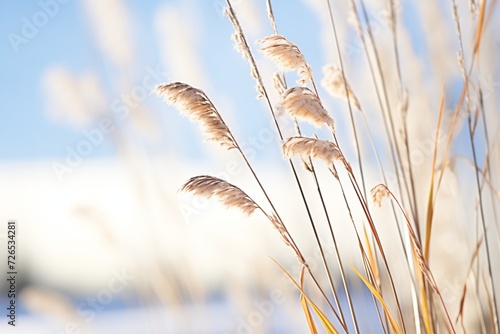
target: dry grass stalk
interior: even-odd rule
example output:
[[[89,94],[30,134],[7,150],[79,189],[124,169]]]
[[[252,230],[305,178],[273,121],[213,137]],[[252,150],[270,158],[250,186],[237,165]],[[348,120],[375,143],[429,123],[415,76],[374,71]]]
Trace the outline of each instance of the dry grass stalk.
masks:
[[[252,78],[256,80],[256,89],[258,93],[257,98],[261,98],[265,95],[265,91],[256,65],[251,54],[251,51],[244,37],[242,29],[240,24],[232,8],[233,7],[228,7],[224,10],[224,14],[227,15],[236,31],[232,34],[232,38],[235,44],[234,47],[236,51],[242,55],[244,59],[248,61],[250,65]]]
[[[276,90],[281,97],[286,90],[286,85],[283,79],[283,76],[276,72],[273,75],[273,85]]]
[[[203,132],[209,137],[205,140],[216,142],[228,149],[237,148],[238,146],[234,140],[229,129],[222,119],[216,108],[203,91],[180,82],[176,82],[168,84],[161,84],[155,87],[154,92],[159,96],[163,97],[168,103],[177,107],[184,116],[188,117],[191,121],[195,121],[201,123]]]
[[[327,111],[323,106],[317,95],[308,88],[304,87],[294,87],[287,90],[281,97],[279,109],[286,111],[292,116],[309,122],[318,128],[326,124],[333,129],[334,121],[329,115]]]
[[[275,229],[279,232],[282,239],[285,244],[295,249],[295,248],[290,240],[290,238],[287,230],[283,223],[275,214],[270,214],[272,215],[267,215],[267,217],[272,224]],[[299,256],[300,259],[303,256]]]
[[[274,34],[278,34],[275,20],[271,3],[271,0],[267,0],[266,2],[266,6],[268,17],[269,20],[273,29]]]
[[[477,0],[469,0],[468,3],[468,7],[473,19],[475,20],[478,15],[479,10],[479,6],[476,1]]]
[[[338,160],[344,160],[343,156],[337,145],[332,142],[305,137],[290,137],[282,146],[285,158],[289,159],[295,156],[300,156],[304,161],[308,161],[310,159],[322,159],[325,163],[330,164]]]
[[[429,283],[434,290],[438,290],[437,286],[433,278],[429,268],[427,262],[424,258],[421,247],[416,234],[413,228],[407,218],[407,225],[413,249],[414,252],[422,273]],[[392,196],[393,196],[391,192],[385,184],[379,184],[371,190],[371,192],[374,203],[380,207],[383,200]]]
[[[357,13],[357,9],[355,4],[353,0],[352,0],[350,1],[349,2],[349,11],[347,19],[347,22],[353,26],[356,30],[359,35],[362,35],[363,33],[362,27]]]
[[[357,110],[361,110],[360,104],[357,98],[351,88],[348,82],[346,83],[344,82],[342,73],[341,69],[335,66],[331,65],[327,65],[323,67],[323,79],[321,82],[322,85],[329,94],[333,96],[341,97],[347,99],[346,92],[346,85],[349,99],[353,105]]]
[[[312,82],[312,72],[311,68],[307,63],[305,57],[297,46],[289,41],[284,37],[280,35],[272,35],[258,41],[261,46],[261,49],[266,56],[272,59],[277,66],[282,71],[297,71],[300,78],[299,83],[300,85],[304,85],[308,82]]]
[[[462,291],[461,299],[460,300],[458,313],[455,319],[455,322],[458,322],[459,319],[461,319],[461,323],[463,328],[464,312],[465,300],[467,292],[467,279],[471,274],[473,271],[473,265],[477,258],[481,248],[480,247],[483,241],[482,237],[476,244],[476,246],[470,261],[469,267],[465,276],[466,277]]]
[[[223,180],[211,176],[203,175],[190,178],[183,186],[180,190],[194,193],[196,195],[209,199],[216,196],[225,206],[238,208],[247,215],[252,214],[256,209],[260,209],[260,206],[253,201],[248,195],[239,188]]]
[[[297,156],[301,159],[306,169],[313,172],[322,202],[323,201],[319,185],[311,158],[322,159],[333,167],[332,172],[339,178],[332,163],[336,160],[341,160],[348,170],[350,180],[374,235],[373,243],[377,245],[381,258],[384,262],[395,297],[404,332],[404,321],[398,299],[398,294],[395,288],[384,251],[366,202],[366,194],[360,152],[351,105],[361,111],[360,104],[346,79],[330,2],[328,3],[339,60],[339,68],[332,66],[325,67],[322,84],[329,93],[349,101],[349,106],[358,155],[361,176],[363,180],[363,196],[355,176],[342,154],[338,146],[331,142],[301,136],[296,118],[308,121],[318,127],[326,125],[333,129],[334,122],[321,103],[312,76],[312,71],[305,58],[297,46],[278,34],[270,0],[267,0],[268,15],[275,35],[259,41],[263,52],[276,63],[277,67],[284,71],[297,71],[301,78],[300,83],[304,85],[309,82],[314,86],[313,91],[304,87],[297,87],[287,90],[283,75],[275,74],[273,78],[274,86],[281,97],[280,109],[289,113],[294,119],[299,137],[288,138],[282,148],[286,158]],[[414,217],[411,223],[402,206],[387,187],[381,184],[372,189],[371,194],[376,205],[380,206],[385,198],[393,196],[392,206],[397,203],[406,220],[408,234],[410,238],[410,245],[403,245],[405,252],[409,250],[419,271],[409,267],[411,275],[416,275],[425,297],[431,295],[427,289],[433,289],[440,298],[450,324],[450,330],[455,331],[438,288],[428,264],[427,247],[423,252],[422,245],[429,246],[429,240],[421,244],[415,187],[411,167],[407,173],[404,168],[402,150],[406,148],[409,163],[409,153],[408,134],[406,126],[401,130],[402,136],[405,140],[404,146],[399,147],[396,138],[397,132],[392,118],[391,105],[381,60],[374,37],[376,33],[372,29],[363,0],[360,1],[364,17],[365,33],[358,17],[355,5],[356,1],[350,0],[353,22],[360,35],[370,68],[385,126],[400,192],[402,194],[401,179],[405,184],[409,205]],[[256,208],[263,210],[240,189],[222,180],[206,176],[199,176],[189,180],[183,189],[208,198],[216,196],[227,206],[238,207],[246,213],[251,214]],[[229,8],[225,11],[235,28],[233,38],[236,43],[236,48],[250,64],[253,77],[256,79],[259,96],[265,95],[282,141],[283,137],[254,59],[231,5],[231,1],[227,0]],[[457,7],[453,0],[454,17],[459,33],[460,48],[459,63],[465,82],[453,119],[449,137],[444,155],[444,161],[436,192],[437,194],[445,166],[457,113],[463,102],[467,100],[467,107],[470,108],[469,92],[472,88],[469,78],[472,72],[472,64],[468,74],[466,70]],[[391,10],[388,23],[393,31],[393,41],[398,77],[399,103],[398,110],[405,120],[407,113],[409,100],[401,79],[397,41],[396,12],[395,8],[399,7],[396,0],[389,0]],[[273,211],[269,214],[264,213],[274,227],[280,234],[284,242],[295,250],[300,261],[307,269],[307,265],[281,219],[268,197]],[[469,109],[469,129],[479,194],[483,224],[484,229],[484,220],[481,196],[481,191],[483,184],[479,184],[478,174],[482,173],[485,181],[486,166],[483,171],[478,168],[473,137],[479,118],[480,109],[476,109],[473,118]],[[482,0],[481,5],[481,16],[477,23],[477,30],[471,64],[478,56],[485,18],[486,1]],[[415,298],[416,312],[415,320],[416,328],[420,328],[420,317],[438,321],[434,310],[426,311],[427,300],[421,297],[422,309],[418,307],[418,298]],[[293,165],[290,161],[296,179],[312,225],[327,272],[329,271],[309,208]],[[217,132],[221,129],[217,119],[221,121],[233,146],[239,148],[214,107],[215,115],[214,119],[208,118],[207,124],[209,128],[215,127]],[[484,280],[486,293],[494,322],[492,327],[496,327],[496,304],[494,292],[490,294],[488,284]],[[189,117],[199,120],[207,117],[188,109],[186,113]],[[467,286],[465,284],[460,306],[459,316],[463,317],[464,303]],[[478,11],[479,1],[468,1],[473,13]],[[368,262],[378,270],[376,251]],[[350,209],[350,204],[344,195],[345,202],[354,225]],[[256,179],[261,184],[241,150],[240,150]],[[194,102],[200,103],[198,113],[204,105],[195,97]],[[346,327],[346,322],[342,316],[341,324]],[[364,35],[368,35],[369,39],[366,45]],[[500,198],[500,193],[496,192],[491,194]],[[488,253],[487,239],[485,239],[485,248]],[[380,77],[380,84],[376,79],[377,72]],[[325,207],[326,217],[330,225],[328,214]],[[380,280],[370,278],[375,284]],[[367,235],[366,244],[371,247]],[[491,267],[488,278],[492,279]],[[375,58],[375,69],[371,59]],[[429,203],[434,203],[431,195]],[[479,244],[475,254],[479,254]],[[491,281],[491,291],[495,289]],[[378,273],[369,276],[379,277]],[[333,141],[337,142],[335,132]],[[334,295],[335,289],[330,281]],[[388,114],[390,123],[385,119]],[[339,266],[342,271],[342,265],[339,260]],[[479,277],[479,266],[476,273]],[[398,176],[401,169],[402,177]],[[492,147],[487,143],[486,148]],[[343,185],[339,183],[343,192]],[[208,104],[212,106],[207,97]],[[374,56],[369,56],[370,51]],[[311,272],[311,277],[316,281]]]
[[[244,56],[250,64],[252,72],[252,76],[257,80],[257,88],[259,91],[259,95],[263,95],[266,100],[279,136],[280,140],[284,138],[277,120],[275,112],[264,85],[259,71],[244,34],[235,13],[230,0],[226,0],[228,7],[225,11],[229,17],[236,31],[235,36],[240,46],[240,51],[245,52]],[[304,194],[301,183],[297,175],[293,162],[289,161],[296,182],[298,187],[311,224],[314,230],[314,222],[310,211],[309,206]],[[334,313],[345,328],[345,321],[341,321],[336,312],[333,306],[324,292],[315,276],[307,266],[307,268],[313,281],[330,308]],[[325,259],[323,256],[323,263],[329,279],[330,285],[335,295],[332,279]],[[315,238],[321,248],[317,234],[315,232]],[[338,300],[336,299],[338,308],[340,309]],[[299,257],[299,261],[304,261],[304,259]],[[295,246],[296,251],[298,252],[298,248]],[[271,201],[270,204],[273,206]]]
[[[406,213],[401,206],[401,205],[392,192],[383,184],[379,184],[371,190],[372,195],[375,202],[380,205],[382,200],[388,197],[392,197],[395,201],[404,215],[405,217],[407,227],[411,242],[413,253],[422,275],[430,286],[438,296],[440,300],[448,322],[450,331],[455,333],[455,330],[442,296],[433,275],[427,262],[423,255],[422,248],[413,227],[410,222]]]

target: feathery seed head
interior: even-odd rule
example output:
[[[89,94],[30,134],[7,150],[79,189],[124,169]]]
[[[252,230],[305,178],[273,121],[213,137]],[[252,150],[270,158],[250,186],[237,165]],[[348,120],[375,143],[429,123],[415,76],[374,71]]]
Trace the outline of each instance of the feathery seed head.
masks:
[[[378,184],[378,185],[374,187],[371,191],[372,198],[375,205],[376,205],[381,208],[382,202],[382,201],[390,196],[390,192],[388,188],[383,184]]]
[[[203,132],[208,136],[207,140],[216,142],[228,149],[236,148],[238,147],[233,138],[228,127],[223,121],[219,113],[213,104],[203,91],[180,82],[173,82],[175,83],[157,85],[153,90],[157,95],[163,97],[166,102],[178,108],[181,113],[193,121],[201,123]]]
[[[304,161],[308,161],[310,159],[322,159],[325,163],[330,164],[338,160],[344,160],[341,152],[337,145],[331,142],[307,137],[291,137],[284,143],[282,147],[285,158],[289,159],[295,156],[300,156]]]
[[[335,66],[329,65],[323,66],[323,79],[321,82],[322,85],[328,93],[332,96],[343,97],[341,98],[347,99],[346,90],[350,101],[357,110],[362,110],[359,102],[348,83],[345,86],[343,75],[341,69]]]
[[[203,175],[190,178],[181,189],[183,191],[191,192],[198,196],[200,196],[208,199],[215,197],[219,199],[221,203],[228,207],[235,207],[239,209],[247,215],[252,214],[259,206],[244,192],[239,188],[223,180],[211,176]]]
[[[300,76],[299,84],[304,85],[312,80],[312,71],[300,49],[294,44],[289,41],[284,37],[280,35],[272,35],[258,41],[261,46],[261,49],[266,56],[272,59],[279,69],[283,71],[298,71],[298,75]]]

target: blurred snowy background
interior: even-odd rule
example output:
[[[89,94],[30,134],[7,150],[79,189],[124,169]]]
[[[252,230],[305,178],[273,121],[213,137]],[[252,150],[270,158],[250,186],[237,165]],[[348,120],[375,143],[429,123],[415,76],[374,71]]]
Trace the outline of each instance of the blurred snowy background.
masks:
[[[243,218],[239,212],[177,192],[185,180],[194,175],[209,174],[232,181],[260,200],[259,193],[237,155],[204,143],[199,130],[149,91],[158,83],[181,80],[204,90],[215,103],[249,155],[291,225],[292,232],[307,250],[312,263],[321,268],[318,256],[311,245],[311,231],[304,226],[305,213],[295,202],[295,195],[265,104],[257,99],[247,65],[233,49],[231,24],[222,14],[224,0],[157,0],[137,1],[115,0],[57,0],[23,1],[1,0],[0,21],[0,206],[0,246],[4,248],[6,220],[18,221],[18,326],[9,329],[2,312],[1,333],[115,333],[303,333],[307,327],[298,302],[298,294],[268,257],[273,257],[297,274],[295,259],[262,216]],[[429,127],[435,126],[442,83],[450,83],[449,96],[456,96],[460,81],[451,11],[448,1],[407,1],[400,7],[402,51],[409,90],[427,99],[410,101],[410,116],[423,122],[411,134],[422,143],[422,179],[428,178],[429,153],[425,145]],[[279,32],[300,46],[319,79],[323,64],[336,62],[324,0],[297,1],[273,1]],[[347,2],[332,1],[338,13],[341,41],[353,87],[365,108],[370,124],[379,124],[367,69],[359,39],[347,20]],[[234,7],[251,42],[271,34],[264,0],[234,0]],[[483,66],[493,68],[485,83],[492,98],[487,103],[497,103],[495,59],[500,37],[490,29],[485,32],[485,48]],[[369,1],[370,17],[382,42],[390,41],[386,1]],[[326,100],[350,152],[355,152],[342,101]],[[462,200],[461,190],[473,187],[473,180],[458,183],[450,169],[443,192]],[[360,264],[358,256],[349,254],[353,230],[337,226],[347,263]],[[450,220],[465,222],[474,214],[443,203]],[[465,229],[458,229],[455,235],[443,234],[444,240],[467,240]],[[462,247],[448,247],[448,255],[469,254],[472,246]],[[450,280],[451,298],[459,298],[460,283]],[[0,303],[5,311],[6,284],[0,280]],[[257,55],[267,80],[273,67]],[[370,186],[382,182],[376,172],[368,175]],[[347,222],[347,211],[338,210],[338,222]],[[472,41],[473,31],[464,31],[466,42]],[[458,7],[467,21],[467,5]],[[374,156],[367,156],[367,165],[376,165]],[[341,200],[333,189],[326,195]],[[369,304],[363,314],[374,315]],[[495,133],[498,123],[493,122],[491,133]],[[369,331],[370,319],[365,321],[365,329]],[[461,154],[460,144],[453,151]]]
[[[269,180],[278,186],[284,185],[276,176],[281,171],[268,160],[278,149],[262,105],[256,99],[247,67],[232,49],[232,27],[222,13],[225,3],[221,1],[45,1],[2,1],[1,21],[1,82],[0,102],[2,113],[0,154],[1,220],[15,219],[18,223],[18,300],[19,306],[17,328],[8,328],[3,320],[0,327],[10,333],[141,333],[232,333],[247,326],[247,318],[255,309],[254,303],[270,300],[270,291],[276,288],[284,296],[262,323],[256,318],[258,332],[274,327],[278,331],[304,328],[304,321],[288,315],[274,321],[276,314],[297,311],[296,297],[267,256],[293,259],[261,219],[243,219],[238,212],[229,212],[216,205],[178,194],[177,190],[188,177],[202,173],[211,173],[228,179],[245,180],[248,176],[238,158],[210,145],[203,145],[199,131],[149,92],[156,84],[171,80],[181,80],[204,89],[216,102],[233,127],[255,152],[255,162],[262,164]],[[234,1],[252,40],[270,33],[263,4],[258,1]],[[280,11],[290,17],[309,16],[304,22],[315,22],[315,12],[304,3],[290,5],[280,4]],[[310,48],[318,48],[319,42],[303,36]],[[311,36],[320,28],[317,23],[307,27]],[[5,305],[7,292],[3,288],[0,301]],[[295,25],[287,23],[282,29],[297,30]],[[115,283],[117,274],[124,281]]]

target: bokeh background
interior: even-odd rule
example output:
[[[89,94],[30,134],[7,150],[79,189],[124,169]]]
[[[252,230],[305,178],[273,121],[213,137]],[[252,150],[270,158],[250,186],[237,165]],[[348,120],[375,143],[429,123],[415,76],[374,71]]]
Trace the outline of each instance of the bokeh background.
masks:
[[[262,221],[245,220],[236,212],[229,212],[210,203],[179,195],[177,191],[187,178],[198,173],[211,173],[227,178],[244,179],[248,176],[235,156],[227,156],[216,147],[202,144],[202,138],[197,129],[150,93],[156,84],[173,80],[188,82],[205,90],[218,104],[231,124],[255,151],[255,161],[264,165],[278,151],[275,137],[261,103],[256,98],[246,65],[233,50],[231,25],[223,13],[224,1],[112,1],[3,1],[1,14],[1,78],[2,141],[1,148],[2,220],[15,219],[18,223],[18,326],[12,331],[2,320],[2,332],[39,333],[72,333],[75,327],[86,333],[234,332],[239,324],[239,317],[245,318],[255,307],[251,302],[269,300],[269,290],[287,291],[268,257],[282,250],[280,241],[272,235]],[[271,33],[263,3],[236,0],[235,4],[252,39]],[[280,4],[282,14],[297,18],[308,14],[307,27],[285,24],[290,31],[308,30],[311,37],[320,29],[313,9],[302,3],[290,5]],[[117,275],[126,278],[109,299],[106,291]],[[320,43],[303,36],[304,41],[320,54]],[[2,289],[2,301],[6,301],[6,291]]]
[[[210,174],[238,184],[258,200],[263,199],[238,156],[204,141],[198,129],[150,91],[161,82],[182,81],[203,89],[215,104],[246,150],[279,207],[283,209],[299,242],[306,248],[312,263],[321,268],[310,230],[302,225],[305,214],[300,206],[264,101],[258,100],[247,63],[233,49],[232,26],[222,12],[226,2],[219,0],[157,0],[137,1],[115,0],[57,0],[21,1],[1,0],[0,23],[0,246],[4,247],[7,220],[14,219],[18,224],[18,325],[12,330],[2,316],[1,333],[107,333],[301,333],[307,329],[296,292],[270,258],[274,258],[296,274],[299,269],[295,259],[263,217],[243,217],[238,211],[225,209],[213,201],[200,200],[177,191],[193,175]],[[404,78],[412,97],[410,107],[411,134],[421,155],[417,177],[426,180],[432,155],[427,150],[430,128],[435,128],[442,85],[446,82],[450,108],[457,102],[461,87],[460,71],[456,63],[457,44],[449,1],[403,1],[399,8]],[[278,30],[300,47],[320,80],[323,64],[338,62],[332,41],[325,0],[273,1]],[[360,41],[349,22],[347,1],[332,1],[339,21],[340,40],[352,86],[365,109],[384,161],[388,159],[376,106]],[[464,189],[475,189],[467,162],[457,159],[447,171],[443,192],[452,199],[442,206],[442,216],[458,223],[454,233],[442,233],[443,242],[451,246],[441,253],[462,262],[457,254],[470,254],[474,244],[467,235],[466,222],[475,219],[477,212],[461,210],[456,203],[469,200]],[[496,106],[498,83],[498,9],[486,31],[482,64],[487,70],[481,80],[488,94],[487,103]],[[234,7],[256,52],[256,41],[272,33],[263,0],[234,0]],[[355,149],[343,100],[326,100],[325,104],[333,114],[348,157],[355,159]],[[382,43],[391,44],[386,1],[368,1],[370,18]],[[339,225],[340,240],[346,261],[359,266],[360,260],[352,249],[352,231]],[[452,149],[455,156],[469,155],[466,132],[459,129]],[[442,281],[450,298],[459,298],[461,283],[452,276]],[[255,52],[269,87],[274,66]],[[493,113],[489,126],[493,144],[498,142],[498,114]],[[460,2],[465,27],[472,27],[468,5]],[[464,40],[470,47],[475,30],[464,28]],[[4,278],[0,284],[2,311],[7,300]],[[372,187],[382,181],[375,171],[367,176]],[[360,303],[367,320],[376,316],[373,309]],[[370,153],[366,159],[367,166],[376,166],[375,157]],[[347,211],[338,210],[339,221],[347,220]],[[358,282],[360,299],[370,303]],[[368,135],[363,134],[362,146],[369,149]],[[293,131],[293,123],[283,119],[286,129]],[[332,201],[341,199],[332,189],[330,194]],[[387,240],[396,232],[388,227]],[[465,170],[469,177],[459,178]]]

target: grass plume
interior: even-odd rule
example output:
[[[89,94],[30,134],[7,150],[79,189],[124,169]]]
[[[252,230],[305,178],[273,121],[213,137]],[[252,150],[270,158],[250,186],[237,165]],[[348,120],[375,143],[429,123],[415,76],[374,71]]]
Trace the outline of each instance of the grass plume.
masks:
[[[387,333],[423,333],[456,332],[458,320],[465,332],[466,297],[471,290],[464,284],[461,299],[453,305],[445,300],[436,273],[434,250],[436,231],[443,227],[439,204],[443,195],[442,183],[451,161],[452,147],[460,110],[466,110],[471,158],[477,189],[477,197],[471,210],[477,210],[483,233],[473,251],[472,262],[476,261],[476,268],[471,264],[466,274],[476,279],[476,301],[482,305],[478,296],[485,296],[490,312],[481,316],[490,319],[494,329],[498,326],[493,264],[488,243],[486,206],[483,200],[483,192],[489,191],[493,210],[498,206],[494,161],[492,157],[494,144],[490,144],[484,101],[475,109],[471,108],[472,87],[482,87],[476,81],[481,74],[478,64],[484,46],[488,19],[487,2],[482,0],[474,19],[475,39],[468,49],[462,40],[457,5],[452,1],[453,15],[458,33],[459,63],[456,71],[462,74],[464,82],[450,122],[445,125],[447,103],[453,103],[443,88],[439,108],[431,108],[438,119],[428,159],[430,171],[413,162],[413,156],[418,143],[412,121],[416,122],[414,102],[421,96],[413,96],[415,88],[407,79],[402,39],[404,26],[399,15],[402,4],[394,0],[387,0],[387,38],[379,38],[365,0],[349,0],[352,21],[364,50],[359,54],[366,60],[369,73],[363,73],[373,91],[373,102],[369,93],[363,91],[347,80],[347,74],[354,70],[348,62],[337,29],[342,23],[330,0],[325,2],[332,27],[332,43],[337,56],[332,65],[324,65],[321,83],[324,91],[345,101],[349,113],[347,121],[335,119],[351,137],[355,152],[349,152],[350,148],[334,129],[336,125],[317,87],[312,68],[300,48],[278,32],[279,23],[274,16],[271,0],[266,0],[267,15],[273,34],[256,41],[260,50],[280,71],[269,78],[278,94],[278,101],[272,101],[264,82],[263,73],[256,59],[230,0],[226,0],[228,7],[225,12],[234,28],[233,39],[236,49],[250,65],[251,76],[255,80],[258,94],[269,111],[277,133],[283,155],[291,169],[293,180],[299,191],[297,198],[302,202],[314,243],[320,255],[329,289],[325,289],[318,277],[319,270],[312,269],[303,251],[296,242],[257,173],[215,107],[202,91],[181,83],[159,86],[156,92],[194,121],[199,122],[209,139],[239,152],[267,200],[265,211],[239,188],[222,180],[207,176],[199,176],[189,180],[182,189],[207,198],[216,197],[226,206],[239,208],[248,216],[258,209],[262,211],[288,247],[293,249],[301,266],[299,284],[282,268],[300,292],[300,301],[310,333],[318,333],[315,321],[320,320],[327,332],[362,333],[356,314],[356,299],[343,264],[345,249],[339,247],[333,226],[344,224],[337,214],[340,205],[349,216],[348,224],[356,239],[350,250],[362,264],[351,272],[370,290],[380,323],[377,329]],[[392,217],[383,217],[394,222],[383,227],[398,232],[394,244],[398,246],[397,261],[387,250],[392,248],[371,205],[369,196],[378,208],[385,199],[391,199]],[[308,282],[313,284],[333,315],[331,322],[308,291]],[[302,121],[320,130],[329,129],[333,138],[329,140],[315,134],[304,134],[309,128],[301,128]],[[295,126],[295,135],[284,135],[282,117],[287,117]],[[331,173],[325,177],[316,171],[316,160],[324,161]],[[480,167],[478,142],[486,142],[485,165]],[[296,171],[294,156],[300,159],[307,172],[308,180]],[[338,294],[338,284],[342,284],[349,307],[348,314]],[[372,172],[370,160],[364,157],[373,152],[377,159],[379,172]],[[297,86],[287,87],[288,72],[300,77]],[[331,199],[324,190],[331,187],[331,181],[338,185],[333,191],[341,201]],[[336,263],[332,262],[325,252],[327,246],[333,246]],[[375,116],[382,119],[380,130],[367,121]],[[363,148],[364,138],[369,136],[372,152]],[[381,177],[378,186],[367,188],[368,183]],[[456,307],[458,314],[454,323],[449,315]],[[480,264],[480,250],[485,250],[485,263]],[[306,183],[317,192],[312,194],[305,190]],[[321,235],[322,227],[328,227],[329,236]],[[336,279],[332,272],[335,266],[341,279]],[[359,131],[360,116],[366,131]],[[288,195],[288,189],[275,189],[284,195]],[[312,202],[321,208],[314,212]],[[352,166],[347,157],[355,156]],[[444,141],[440,133],[446,131],[447,135]],[[479,128],[482,123],[485,139]],[[439,82],[439,87],[444,87],[446,83]],[[466,67],[466,58],[471,64]]]

